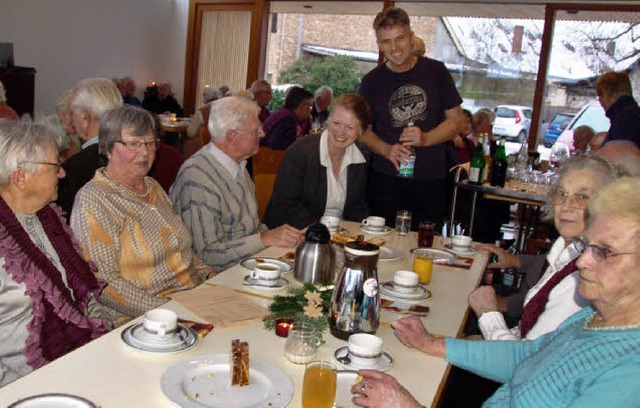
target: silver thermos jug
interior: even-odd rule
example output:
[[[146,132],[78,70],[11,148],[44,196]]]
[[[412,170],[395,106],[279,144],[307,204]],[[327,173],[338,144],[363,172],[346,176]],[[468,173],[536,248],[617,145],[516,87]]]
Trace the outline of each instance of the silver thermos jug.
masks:
[[[296,251],[294,267],[294,275],[296,279],[304,283],[319,284],[332,284],[334,279],[334,272],[335,252],[329,241],[331,236],[326,226],[322,224],[319,223],[309,226],[305,235],[305,240],[297,247]]]
[[[332,335],[346,341],[351,334],[363,332],[373,334],[377,331],[379,325],[380,309],[380,300],[377,267],[379,252],[379,247],[371,243],[360,241],[348,242],[344,247],[345,258],[343,267],[337,278],[331,300],[330,315],[330,330]]]

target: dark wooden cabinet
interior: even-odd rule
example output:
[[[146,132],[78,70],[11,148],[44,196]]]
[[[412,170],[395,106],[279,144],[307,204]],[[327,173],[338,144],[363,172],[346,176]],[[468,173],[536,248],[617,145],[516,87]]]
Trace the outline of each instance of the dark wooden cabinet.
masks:
[[[4,84],[8,104],[16,111],[19,116],[26,114],[33,116],[34,112],[35,78],[36,69],[27,67],[14,67],[8,68],[0,68],[0,81]]]

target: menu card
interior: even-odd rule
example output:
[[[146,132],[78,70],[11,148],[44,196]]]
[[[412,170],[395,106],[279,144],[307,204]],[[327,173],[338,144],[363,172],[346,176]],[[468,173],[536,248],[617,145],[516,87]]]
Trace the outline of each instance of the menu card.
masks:
[[[221,286],[213,286],[204,284],[188,291],[177,292],[169,295],[170,298],[180,303],[196,315],[202,320],[214,325],[217,330],[221,330],[240,327],[262,322],[262,318],[268,314],[268,310],[258,305],[249,298],[238,293],[232,289]]]

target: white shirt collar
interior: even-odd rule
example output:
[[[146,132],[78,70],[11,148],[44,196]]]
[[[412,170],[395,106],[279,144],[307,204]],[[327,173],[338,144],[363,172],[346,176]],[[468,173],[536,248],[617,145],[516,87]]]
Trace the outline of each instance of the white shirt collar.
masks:
[[[366,160],[358,147],[354,143],[347,147],[345,154],[343,158],[340,171],[341,171],[349,165],[352,164],[366,163]],[[324,130],[320,138],[320,164],[328,169],[328,171],[331,171],[331,163],[328,150],[328,130]]]
[[[81,148],[84,149],[85,149],[90,146],[96,144],[100,143],[99,142],[98,136],[95,136],[93,137],[82,144]]]
[[[246,165],[246,159],[240,163],[238,163],[220,149],[211,141],[206,147],[207,149],[220,163],[231,175],[233,179],[236,179],[241,172],[245,169]]]

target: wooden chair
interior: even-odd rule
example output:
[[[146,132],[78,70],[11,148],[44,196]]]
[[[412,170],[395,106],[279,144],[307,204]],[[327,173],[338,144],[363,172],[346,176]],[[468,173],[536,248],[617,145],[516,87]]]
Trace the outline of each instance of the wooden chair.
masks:
[[[253,171],[252,169],[253,178],[256,188],[256,194],[258,205],[259,216],[262,220],[273,191],[273,187],[280,162],[286,151],[284,150],[276,150],[266,147],[260,147],[258,152],[252,159]]]

